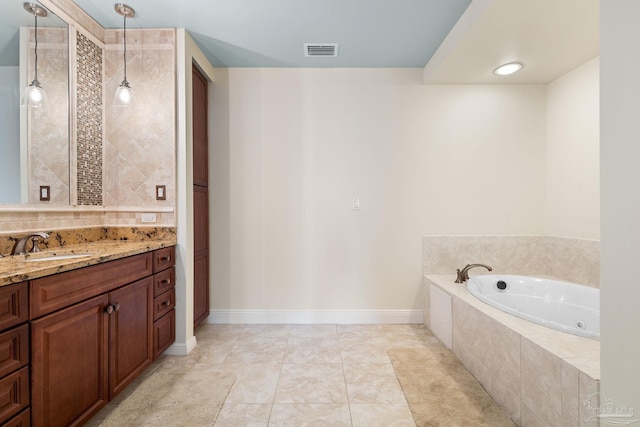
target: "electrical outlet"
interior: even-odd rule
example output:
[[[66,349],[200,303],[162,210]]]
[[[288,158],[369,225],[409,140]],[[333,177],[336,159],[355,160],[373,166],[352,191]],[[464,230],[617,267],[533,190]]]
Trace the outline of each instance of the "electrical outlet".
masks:
[[[154,213],[145,213],[141,214],[141,222],[146,223],[155,223],[156,221],[156,214]]]

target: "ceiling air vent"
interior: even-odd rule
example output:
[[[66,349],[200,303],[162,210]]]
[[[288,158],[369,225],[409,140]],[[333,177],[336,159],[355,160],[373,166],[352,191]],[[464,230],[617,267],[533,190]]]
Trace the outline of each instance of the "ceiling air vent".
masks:
[[[338,57],[338,43],[304,43],[304,47],[305,57]]]

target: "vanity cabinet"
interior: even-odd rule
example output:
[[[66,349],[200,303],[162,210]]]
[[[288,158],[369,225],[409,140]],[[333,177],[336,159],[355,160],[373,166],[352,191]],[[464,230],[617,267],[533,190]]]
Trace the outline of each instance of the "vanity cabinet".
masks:
[[[28,302],[28,283],[24,282],[0,288],[0,424],[16,426],[22,425],[29,426],[29,353]],[[21,420],[25,420],[25,413],[27,423],[20,424]]]
[[[129,257],[34,280],[30,282],[31,304],[31,398],[31,417],[33,426],[69,426],[82,425],[150,365],[154,357],[154,291],[155,287],[154,264],[164,257],[165,248],[154,252]],[[172,258],[166,268],[172,268]]]
[[[154,252],[153,317],[153,356],[154,360],[168,348],[175,340],[175,269],[173,260],[175,257],[175,247],[170,247]]]

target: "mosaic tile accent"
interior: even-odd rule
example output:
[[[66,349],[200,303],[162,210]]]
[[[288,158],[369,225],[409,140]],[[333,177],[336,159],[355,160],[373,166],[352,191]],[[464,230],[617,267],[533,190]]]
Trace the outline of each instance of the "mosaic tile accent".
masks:
[[[102,49],[78,31],[77,37],[77,175],[78,205],[102,205],[103,152],[102,147],[103,124],[102,119],[102,89],[103,53]]]

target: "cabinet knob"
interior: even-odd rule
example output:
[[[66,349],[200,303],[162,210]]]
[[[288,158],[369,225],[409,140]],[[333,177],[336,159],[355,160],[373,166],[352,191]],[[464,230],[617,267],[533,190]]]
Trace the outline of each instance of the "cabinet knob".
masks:
[[[157,259],[161,262],[167,262],[171,260],[171,256],[170,255],[168,256],[160,257]]]
[[[160,283],[164,285],[168,285],[172,282],[171,281],[170,279],[164,279],[163,281],[162,279]]]
[[[161,304],[164,306],[170,306],[171,302],[172,301],[168,300],[166,301],[165,301]]]
[[[113,305],[110,305],[106,306],[104,311],[108,314],[109,314],[113,313],[114,309]]]
[[[115,312],[119,311],[120,305],[121,304],[117,303],[114,306],[114,310]]]

